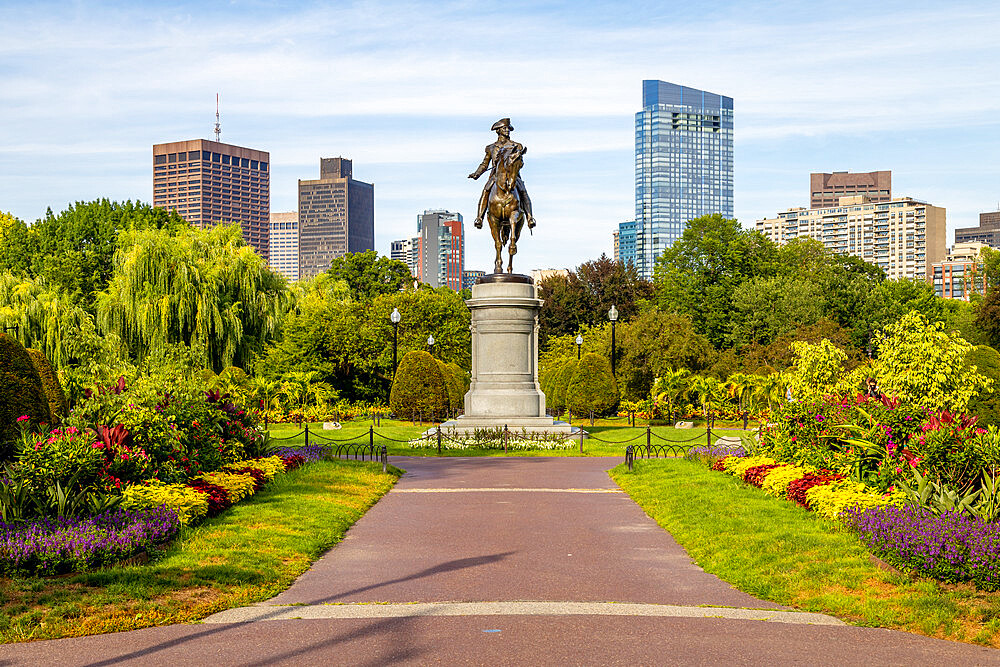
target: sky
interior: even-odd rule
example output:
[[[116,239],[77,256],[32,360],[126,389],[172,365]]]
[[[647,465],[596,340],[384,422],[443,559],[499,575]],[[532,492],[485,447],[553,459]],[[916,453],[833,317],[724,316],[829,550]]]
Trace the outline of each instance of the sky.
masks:
[[[388,255],[391,240],[415,236],[417,215],[427,208],[457,211],[466,216],[466,269],[490,269],[493,251],[488,231],[471,226],[481,184],[466,177],[480,163],[494,120],[511,117],[514,138],[528,148],[522,173],[539,225],[520,245],[515,270],[571,267],[613,251],[612,230],[634,216],[634,117],[641,107],[641,80],[658,79],[734,97],[735,215],[745,226],[793,206],[809,206],[809,172],[892,170],[894,196],[912,196],[947,209],[949,244],[955,228],[978,225],[978,213],[1000,208],[1000,2],[974,2],[585,2],[266,2],[60,2],[5,0],[0,3],[0,209],[29,222],[78,200],[152,200],[151,144],[213,136],[216,94],[221,98],[222,141],[267,151],[271,158],[271,211],[296,210],[297,180],[318,178],[320,157],[351,158],[356,179],[375,184],[376,251]]]

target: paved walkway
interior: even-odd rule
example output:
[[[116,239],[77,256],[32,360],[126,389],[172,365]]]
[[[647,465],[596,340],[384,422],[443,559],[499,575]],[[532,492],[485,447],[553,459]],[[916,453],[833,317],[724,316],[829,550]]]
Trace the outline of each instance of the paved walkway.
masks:
[[[780,661],[795,664],[1000,664],[1000,651],[884,630],[850,627],[829,616],[796,612],[739,592],[694,565],[684,551],[611,482],[606,473],[619,459],[520,458],[400,459],[392,462],[408,471],[396,486],[349,531],[345,539],[283,593],[263,604],[217,613],[201,625],[179,625],[118,634],[0,647],[0,666],[20,664],[107,665],[125,662],[140,664],[390,664],[770,664]]]

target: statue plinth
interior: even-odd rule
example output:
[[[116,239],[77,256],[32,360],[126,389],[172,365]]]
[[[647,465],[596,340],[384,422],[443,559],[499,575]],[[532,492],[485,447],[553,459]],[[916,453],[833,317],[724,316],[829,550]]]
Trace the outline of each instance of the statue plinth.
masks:
[[[464,397],[465,414],[457,419],[443,423],[442,429],[463,434],[486,428],[507,427],[512,430],[534,433],[569,434],[574,429],[566,422],[556,422],[545,414],[545,396],[538,383],[538,317],[543,301],[537,297],[535,285],[530,277],[517,274],[495,273],[482,278],[472,288],[472,298],[466,301],[471,313],[472,349],[472,375],[470,388]]]

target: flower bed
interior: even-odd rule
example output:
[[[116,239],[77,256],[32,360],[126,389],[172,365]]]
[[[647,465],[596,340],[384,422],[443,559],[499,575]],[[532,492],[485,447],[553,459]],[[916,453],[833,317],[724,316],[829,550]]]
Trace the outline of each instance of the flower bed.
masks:
[[[882,507],[848,509],[842,516],[846,524],[858,533],[863,542],[882,559],[903,569],[950,582],[970,581],[980,588],[987,590],[1000,590],[1000,524],[983,522],[979,519],[951,512],[936,515],[927,510],[910,506],[880,506]]]
[[[49,575],[96,567],[126,559],[172,538],[178,531],[181,525],[177,514],[171,509],[161,506],[153,508],[134,510],[118,509],[88,518],[44,518],[25,525],[11,525],[0,523],[0,572],[7,574],[42,574]]]
[[[574,449],[579,441],[565,436],[509,431],[506,440],[506,450],[511,451],[532,451],[536,450],[551,451]],[[467,450],[472,449],[501,450],[505,449],[503,431],[499,429],[478,429],[473,436],[442,433],[441,440],[441,448],[449,450]],[[415,449],[437,448],[437,434],[431,434],[408,442],[409,446]]]

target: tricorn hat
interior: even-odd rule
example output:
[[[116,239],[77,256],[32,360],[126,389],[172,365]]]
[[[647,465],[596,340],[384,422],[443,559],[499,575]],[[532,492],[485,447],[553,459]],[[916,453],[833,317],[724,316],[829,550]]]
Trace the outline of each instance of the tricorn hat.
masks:
[[[509,118],[502,118],[493,124],[490,131],[495,131],[502,127],[506,127],[509,131],[514,129],[511,124]]]

